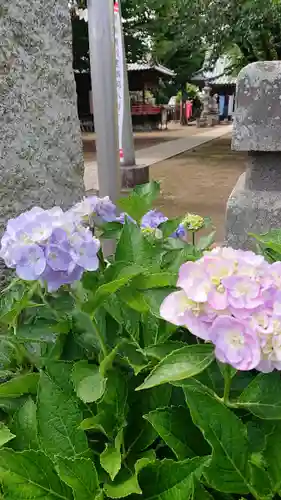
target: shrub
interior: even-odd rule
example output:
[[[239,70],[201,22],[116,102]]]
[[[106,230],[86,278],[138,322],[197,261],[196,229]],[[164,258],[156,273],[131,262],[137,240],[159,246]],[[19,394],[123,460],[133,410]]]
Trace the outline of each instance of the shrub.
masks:
[[[212,244],[214,233],[197,239],[197,231],[209,224],[207,219],[192,215],[170,221],[151,207],[160,190],[157,182],[136,188],[132,195],[120,201],[121,216],[116,217],[115,208],[108,199],[88,198],[66,213],[57,208],[47,212],[37,208],[8,223],[2,242],[1,254],[8,266],[15,269],[17,276],[1,294],[0,313],[0,404],[1,414],[0,437],[0,460],[1,494],[3,499],[83,500],[125,497],[163,500],[256,498],[269,499],[279,494],[281,486],[281,459],[279,442],[281,411],[281,388],[279,372],[257,373],[262,361],[267,361],[268,370],[278,368],[279,264],[266,263],[263,257],[249,253],[218,249],[205,253]],[[279,255],[278,235],[259,237],[259,244],[268,258]],[[104,257],[100,242],[108,239],[117,241],[114,255]],[[263,324],[258,321],[261,309]]]

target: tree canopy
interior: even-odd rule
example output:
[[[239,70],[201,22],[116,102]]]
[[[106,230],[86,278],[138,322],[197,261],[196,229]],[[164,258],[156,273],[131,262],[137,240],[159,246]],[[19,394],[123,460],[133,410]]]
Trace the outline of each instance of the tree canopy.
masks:
[[[145,59],[149,53],[156,60],[174,70],[176,74],[175,83],[175,90],[179,88],[184,89],[185,84],[196,70],[202,66],[206,50],[211,50],[210,64],[215,61],[217,57],[227,52],[233,56],[234,64],[238,69],[248,63],[258,60],[268,60],[281,59],[281,0],[121,0],[125,42],[128,63]],[[88,28],[86,23],[74,17],[73,22],[74,56],[74,68],[84,69],[89,66]],[[86,0],[78,0],[78,6],[86,8]]]

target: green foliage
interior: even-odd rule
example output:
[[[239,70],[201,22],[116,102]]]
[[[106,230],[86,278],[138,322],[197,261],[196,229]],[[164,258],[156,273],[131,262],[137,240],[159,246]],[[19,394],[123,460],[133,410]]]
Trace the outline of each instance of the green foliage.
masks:
[[[87,273],[76,286],[63,288],[54,294],[47,294],[38,283],[14,283],[1,295],[0,339],[3,343],[1,362],[0,405],[0,498],[4,500],[91,500],[135,498],[154,500],[272,500],[281,495],[281,408],[280,375],[276,373],[258,375],[254,372],[239,372],[214,360],[213,345],[196,339],[184,328],[168,324],[160,317],[159,308],[164,298],[175,289],[179,266],[187,260],[197,260],[211,243],[213,236],[190,243],[171,237],[181,220],[177,219],[162,224],[158,231],[143,232],[138,224],[143,212],[149,210],[159,190],[159,184],[150,183],[137,189],[123,204],[129,215],[138,219],[135,223],[128,220],[115,231],[116,253],[105,261],[102,254],[100,269],[94,273]],[[278,251],[279,233],[261,237],[266,247]],[[197,232],[189,230],[187,240],[197,237]],[[100,229],[109,233],[112,227],[109,223]]]

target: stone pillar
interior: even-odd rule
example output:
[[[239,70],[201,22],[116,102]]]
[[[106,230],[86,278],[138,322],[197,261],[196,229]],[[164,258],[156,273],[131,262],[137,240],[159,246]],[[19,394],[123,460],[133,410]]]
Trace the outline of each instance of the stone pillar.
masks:
[[[50,0],[0,0],[0,35],[1,39],[0,58],[0,221],[0,234],[8,219],[35,205],[39,205],[46,208],[58,205],[67,208],[82,197],[84,192],[83,179],[83,160],[81,138],[77,109],[75,81],[72,69],[71,26],[67,0],[54,1]]]
[[[271,229],[280,227],[281,223],[281,62],[275,61],[273,62],[257,62],[249,65],[242,70],[238,76],[236,109],[235,113],[232,146],[234,150],[247,152],[246,172],[241,175],[228,201],[226,217],[226,243],[235,248],[255,248],[255,243],[248,234],[266,232]]]

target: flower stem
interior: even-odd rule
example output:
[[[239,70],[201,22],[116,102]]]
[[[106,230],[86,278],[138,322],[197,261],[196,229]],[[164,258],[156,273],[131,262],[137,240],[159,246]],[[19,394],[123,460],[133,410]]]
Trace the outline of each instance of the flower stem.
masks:
[[[94,318],[92,316],[92,321],[95,332],[98,339],[101,350],[104,358],[108,355],[106,354],[108,354],[106,345],[100,331],[99,330],[98,326]]]
[[[195,233],[196,232],[192,231],[192,244],[195,248],[195,242],[196,244],[195,239]]]
[[[228,405],[229,401],[229,397],[231,385],[232,378],[229,370],[226,370],[224,376],[224,391],[223,400],[226,405]]]

